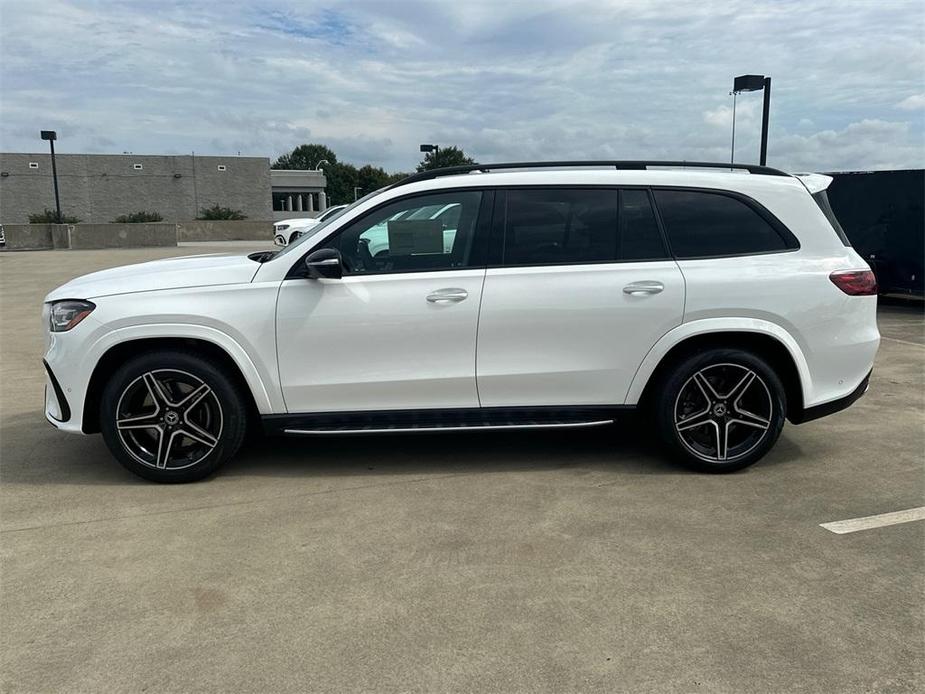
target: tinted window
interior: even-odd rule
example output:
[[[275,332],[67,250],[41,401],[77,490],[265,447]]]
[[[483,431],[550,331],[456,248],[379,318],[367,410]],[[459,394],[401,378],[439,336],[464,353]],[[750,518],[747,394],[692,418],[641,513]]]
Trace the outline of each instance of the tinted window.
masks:
[[[665,256],[654,215],[645,191],[628,190],[623,192],[623,216],[619,214],[621,193],[615,189],[534,189],[508,191],[504,213],[504,239],[503,262],[508,265],[568,264],[661,258]]]
[[[627,189],[621,191],[622,203],[622,214],[620,224],[620,245],[618,249],[618,257],[625,261],[640,260],[663,259],[667,256],[647,190]]]
[[[689,258],[751,254],[786,250],[788,246],[783,238],[759,213],[742,201],[724,194],[695,191],[667,190],[655,190],[655,197],[674,255],[679,258]]]
[[[845,233],[830,204],[826,191],[823,190],[811,195],[835,231],[842,243],[846,246],[851,246],[850,242]]]
[[[344,229],[326,246],[337,248],[342,256],[345,273],[349,275],[444,270],[469,267],[477,218],[482,194],[477,191],[460,191],[414,197],[398,201],[380,208]]]

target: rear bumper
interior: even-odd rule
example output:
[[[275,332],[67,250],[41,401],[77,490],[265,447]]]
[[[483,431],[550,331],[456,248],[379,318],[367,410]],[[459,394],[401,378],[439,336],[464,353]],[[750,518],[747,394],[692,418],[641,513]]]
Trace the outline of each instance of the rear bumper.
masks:
[[[818,405],[807,408],[797,415],[789,419],[793,424],[800,424],[827,416],[834,413],[841,411],[849,407],[861,397],[865,394],[868,388],[872,371],[869,371],[855,390],[841,398]]]

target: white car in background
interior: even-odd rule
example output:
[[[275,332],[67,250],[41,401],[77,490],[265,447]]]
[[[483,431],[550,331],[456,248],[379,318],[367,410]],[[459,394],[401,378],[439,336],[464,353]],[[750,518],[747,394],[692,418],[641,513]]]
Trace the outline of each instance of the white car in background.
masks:
[[[274,228],[275,235],[274,240],[275,245],[281,246],[285,246],[294,241],[315,227],[322,222],[329,220],[336,216],[348,206],[346,205],[339,205],[328,208],[316,218],[297,218],[282,220],[275,223]]]

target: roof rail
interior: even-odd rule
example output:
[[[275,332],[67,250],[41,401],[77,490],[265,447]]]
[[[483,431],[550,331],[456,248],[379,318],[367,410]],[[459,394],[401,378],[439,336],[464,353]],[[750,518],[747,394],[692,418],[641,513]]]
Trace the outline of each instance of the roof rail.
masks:
[[[711,162],[630,160],[592,160],[588,161],[560,161],[512,162],[489,164],[475,164],[447,167],[419,172],[411,175],[395,183],[391,188],[440,177],[475,172],[487,172],[495,170],[518,169],[589,167],[613,167],[618,170],[644,170],[650,167],[683,168],[705,168],[747,171],[752,174],[779,176],[790,176],[785,172],[765,166],[750,164],[736,164]]]

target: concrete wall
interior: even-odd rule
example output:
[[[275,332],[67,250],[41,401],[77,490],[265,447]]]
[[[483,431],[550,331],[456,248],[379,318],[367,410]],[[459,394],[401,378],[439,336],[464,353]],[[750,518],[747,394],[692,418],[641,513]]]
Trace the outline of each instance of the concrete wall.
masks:
[[[53,230],[59,225],[43,225],[13,224],[4,226],[5,250],[39,250],[55,248]],[[64,241],[66,245],[67,233],[67,225],[62,225]]]
[[[272,244],[274,236],[272,221],[207,221],[201,220],[199,221],[187,222],[177,225],[177,238],[179,242],[194,241],[262,240]]]
[[[183,222],[195,219],[203,208],[216,204],[241,210],[251,219],[270,219],[272,215],[269,160],[265,158],[237,157],[102,155],[58,154],[56,158],[62,211],[87,223],[109,223],[118,216],[142,210],[158,212],[167,222]],[[25,224],[30,214],[55,208],[50,154],[0,153],[0,224]],[[38,169],[29,168],[30,162],[38,164]],[[142,170],[133,169],[133,164],[141,164]]]
[[[152,223],[150,224],[101,224],[55,225],[4,224],[4,232],[6,241],[5,250],[90,249],[144,247],[168,247],[177,245],[177,225],[170,223]]]
[[[128,247],[160,247],[177,245],[177,225],[172,223],[138,223],[136,224],[82,224],[69,226],[69,249],[123,248]]]

